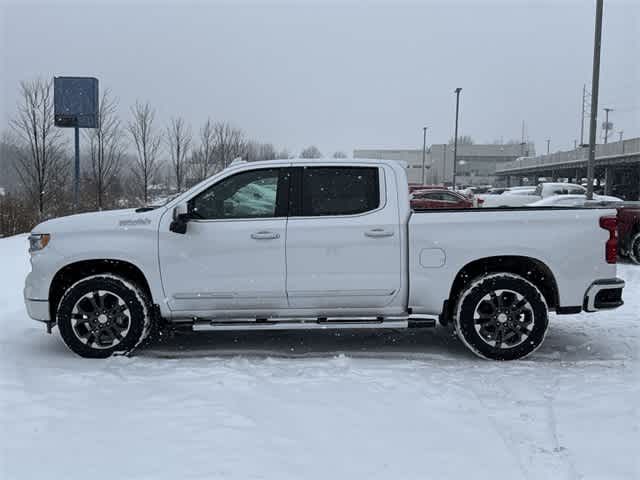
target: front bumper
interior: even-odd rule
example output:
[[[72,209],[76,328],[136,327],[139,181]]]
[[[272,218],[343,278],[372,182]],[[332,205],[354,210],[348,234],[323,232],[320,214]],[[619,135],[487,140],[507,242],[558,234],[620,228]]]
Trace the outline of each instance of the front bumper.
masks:
[[[33,319],[43,322],[50,322],[49,304],[48,300],[42,300],[25,298],[25,304],[28,315]]]
[[[591,284],[584,296],[583,309],[588,312],[592,312],[604,309],[612,309],[620,307],[624,303],[622,299],[622,291],[625,285],[624,279],[616,278],[606,279],[597,280]]]

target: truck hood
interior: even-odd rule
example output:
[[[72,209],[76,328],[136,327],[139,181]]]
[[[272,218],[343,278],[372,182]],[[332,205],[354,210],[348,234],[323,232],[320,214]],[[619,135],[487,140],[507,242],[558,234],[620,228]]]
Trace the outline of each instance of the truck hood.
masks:
[[[138,212],[133,209],[124,209],[85,213],[72,215],[48,220],[38,225],[33,229],[33,233],[68,233],[75,232],[127,230],[133,228],[153,228],[157,223],[165,208],[158,208],[153,210]]]

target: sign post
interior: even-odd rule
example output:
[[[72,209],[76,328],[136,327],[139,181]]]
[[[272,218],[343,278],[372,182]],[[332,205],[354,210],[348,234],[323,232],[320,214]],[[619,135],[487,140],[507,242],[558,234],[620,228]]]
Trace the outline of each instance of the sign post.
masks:
[[[65,128],[74,128],[74,143],[75,149],[74,168],[73,203],[74,211],[78,211],[79,203],[80,163],[79,146],[79,128],[98,128],[99,105],[98,84],[98,79],[91,77],[54,77],[54,126]]]
[[[79,187],[80,167],[79,144],[79,128],[77,125],[74,129],[74,140],[75,150],[74,173],[73,203],[73,210],[78,212],[79,200]]]

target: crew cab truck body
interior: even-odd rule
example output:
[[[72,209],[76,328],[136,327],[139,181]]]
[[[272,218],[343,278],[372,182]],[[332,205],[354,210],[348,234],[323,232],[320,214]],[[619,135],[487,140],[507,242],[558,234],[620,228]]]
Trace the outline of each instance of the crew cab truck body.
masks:
[[[392,328],[435,324],[431,316],[452,327],[468,347],[483,358],[518,359],[538,348],[548,327],[548,310],[569,314],[620,306],[624,282],[615,276],[615,209],[485,209],[415,212],[410,209],[406,173],[397,162],[374,160],[332,161],[287,160],[236,164],[199,184],[162,207],[83,214],[46,221],[35,228],[30,236],[32,269],[27,278],[24,295],[30,317],[58,327],[66,344],[79,355],[98,358],[132,350],[153,334],[158,325],[203,329]]]

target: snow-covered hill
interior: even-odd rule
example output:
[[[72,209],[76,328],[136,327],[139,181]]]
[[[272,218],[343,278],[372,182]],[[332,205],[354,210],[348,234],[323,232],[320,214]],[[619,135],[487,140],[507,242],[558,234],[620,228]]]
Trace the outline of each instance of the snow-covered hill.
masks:
[[[625,293],[626,305],[615,312],[552,318],[550,333],[541,349],[526,362],[494,363],[476,359],[442,329],[402,332],[201,334],[178,338],[163,346],[139,352],[135,357],[93,361],[82,359],[68,351],[57,335],[46,336],[43,326],[27,318],[20,293],[28,267],[25,235],[0,240],[0,478],[5,479],[294,479],[496,479],[640,479],[639,447],[640,363],[640,267],[622,264],[618,272],[628,283]]]

